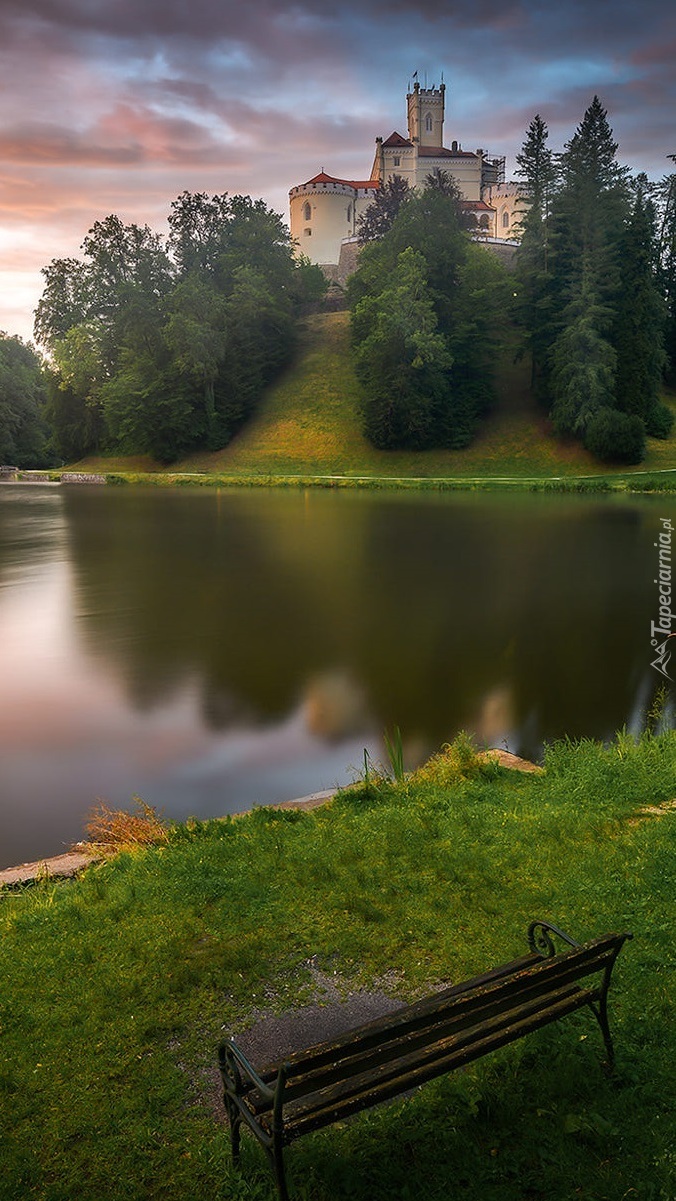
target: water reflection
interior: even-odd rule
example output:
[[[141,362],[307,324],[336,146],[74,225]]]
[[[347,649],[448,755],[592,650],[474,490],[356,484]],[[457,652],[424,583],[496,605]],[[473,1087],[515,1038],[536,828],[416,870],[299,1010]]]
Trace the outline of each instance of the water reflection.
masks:
[[[660,679],[649,667],[648,629],[653,608],[653,536],[664,502],[553,497],[189,490],[39,489],[3,484],[0,494],[0,650],[3,679],[13,681],[0,700],[3,779],[0,818],[6,826],[0,861],[50,853],[80,833],[81,816],[98,795],[125,805],[134,791],[176,816],[221,813],[346,782],[367,745],[377,758],[382,729],[399,724],[412,755],[430,753],[462,727],[474,729],[483,741],[536,757],[544,741],[564,734],[603,737],[640,716]]]

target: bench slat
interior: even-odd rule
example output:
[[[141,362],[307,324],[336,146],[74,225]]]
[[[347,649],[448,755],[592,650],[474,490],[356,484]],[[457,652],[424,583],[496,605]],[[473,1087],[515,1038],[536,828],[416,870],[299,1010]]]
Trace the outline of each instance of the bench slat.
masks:
[[[367,1041],[372,1031],[377,1036],[381,1030],[398,1029],[401,1016],[405,1014],[412,1017],[434,1011],[455,997],[471,991],[478,986],[513,974],[521,969],[543,961],[539,954],[528,954],[468,980],[441,990],[408,1005],[403,1005],[387,1014],[369,1021],[339,1036],[331,1043],[321,1043],[290,1054],[285,1059],[275,1060],[261,1068],[259,1074],[266,1083],[274,1082],[282,1062],[292,1072],[295,1065],[300,1064],[306,1067],[321,1066],[322,1062],[333,1062],[342,1047],[352,1045],[357,1035]]]
[[[551,1003],[547,1008],[511,1015],[507,1024],[499,1020],[482,1031],[472,1030],[443,1046],[431,1048],[423,1061],[408,1065],[401,1061],[390,1071],[385,1068],[377,1077],[367,1074],[364,1079],[356,1078],[306,1099],[308,1103],[292,1103],[285,1112],[284,1137],[287,1142],[311,1130],[316,1129],[415,1088],[440,1075],[445,1074],[548,1024],[586,1005],[597,996],[596,990],[571,990]]]
[[[296,1055],[288,1073],[284,1096],[286,1104],[331,1086],[335,1081],[346,1080],[377,1069],[380,1064],[400,1059],[466,1030],[473,1030],[496,1015],[510,1016],[525,1005],[537,1010],[545,1009],[557,992],[576,981],[604,970],[613,959],[617,949],[616,941],[598,940],[584,948],[547,960],[537,958],[525,968],[520,964],[514,974],[508,977],[476,978],[471,988],[437,994],[424,1005],[417,1003],[369,1023],[331,1043]],[[271,1104],[252,1088],[246,1102],[253,1113],[263,1114]],[[268,1068],[262,1078],[275,1079]]]

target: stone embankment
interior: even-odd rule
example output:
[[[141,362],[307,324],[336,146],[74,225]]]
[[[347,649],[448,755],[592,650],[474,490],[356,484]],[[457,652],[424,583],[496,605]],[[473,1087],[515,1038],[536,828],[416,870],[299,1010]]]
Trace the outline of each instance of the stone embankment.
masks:
[[[81,484],[106,484],[106,478],[104,474],[66,471],[62,472],[54,471],[23,470],[14,467],[0,465],[0,480],[11,482],[56,483]]]
[[[41,879],[69,878],[79,873],[94,861],[92,856],[81,852],[73,851],[57,856],[5,869],[0,871],[0,890],[4,887],[15,887],[29,884]]]

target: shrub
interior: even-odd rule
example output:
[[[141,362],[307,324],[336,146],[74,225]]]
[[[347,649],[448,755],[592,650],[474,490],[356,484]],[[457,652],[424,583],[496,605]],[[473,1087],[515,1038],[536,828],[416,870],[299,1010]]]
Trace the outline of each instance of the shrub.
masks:
[[[674,422],[674,417],[672,411],[664,404],[657,401],[646,417],[646,431],[649,436],[663,440],[666,440],[671,432]]]
[[[109,857],[121,852],[166,842],[169,834],[166,824],[158,815],[153,807],[147,804],[139,798],[135,797],[137,812],[133,814],[123,810],[112,810],[103,802],[99,802],[90,813],[86,825],[86,831],[89,837],[86,842],[79,844],[79,848],[98,856]]]
[[[638,416],[626,414],[603,405],[591,418],[585,431],[584,444],[589,451],[602,461],[632,464],[641,462],[645,452],[645,428],[642,420]]]

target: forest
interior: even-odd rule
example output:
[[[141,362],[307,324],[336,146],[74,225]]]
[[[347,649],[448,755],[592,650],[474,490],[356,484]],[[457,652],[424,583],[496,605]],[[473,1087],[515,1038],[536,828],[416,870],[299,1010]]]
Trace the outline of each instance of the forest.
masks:
[[[536,114],[517,157],[520,215],[514,270],[508,270],[480,243],[453,178],[439,169],[428,176],[425,189],[413,190],[397,175],[382,188],[360,222],[362,246],[358,269],[348,282],[355,364],[363,391],[362,418],[365,436],[378,450],[467,447],[491,407],[496,366],[507,351],[529,357],[532,388],[556,436],[579,441],[601,461],[633,464],[643,460],[647,438],[667,438],[673,419],[662,390],[676,383],[676,173],[655,183],[621,165],[606,112],[596,96],[569,142],[558,155],[549,148],[547,124]],[[94,224],[83,241],[81,258],[57,258],[43,269],[45,285],[35,316],[36,347],[0,333],[0,461],[24,468],[69,463],[95,453],[146,454],[167,465],[195,450],[223,448],[255,412],[263,392],[293,357],[299,316],[321,300],[327,286],[322,270],[295,255],[288,228],[261,199],[185,192],[170,205],[168,237],[110,215]]]

